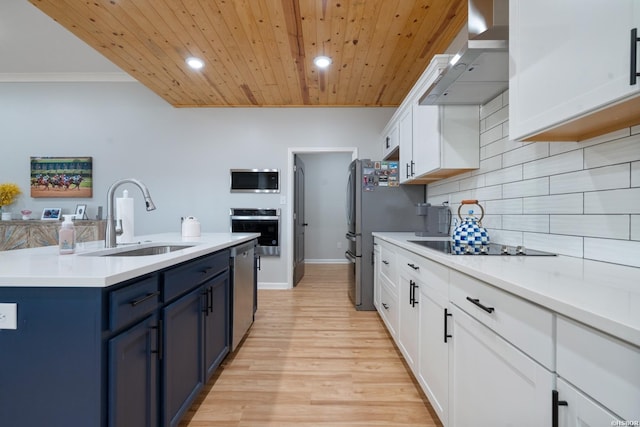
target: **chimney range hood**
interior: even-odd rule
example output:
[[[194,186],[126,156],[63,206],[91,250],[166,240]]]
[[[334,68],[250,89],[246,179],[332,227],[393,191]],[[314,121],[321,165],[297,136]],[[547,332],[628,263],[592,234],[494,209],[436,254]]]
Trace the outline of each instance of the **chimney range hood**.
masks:
[[[448,65],[419,100],[420,105],[480,105],[487,102],[508,88],[508,0],[468,0],[468,22],[467,26],[468,38],[463,49],[453,56]]]

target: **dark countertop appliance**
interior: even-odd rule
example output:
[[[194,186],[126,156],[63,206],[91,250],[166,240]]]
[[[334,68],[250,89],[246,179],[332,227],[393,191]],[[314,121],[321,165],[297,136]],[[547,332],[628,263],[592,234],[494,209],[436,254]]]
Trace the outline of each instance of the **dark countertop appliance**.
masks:
[[[482,246],[481,250],[477,255],[483,256],[484,255],[515,256],[556,256],[556,254],[537,250],[528,249],[523,246],[511,246],[492,243]],[[452,255],[473,255],[473,252],[458,254],[453,251],[451,241],[431,241],[409,240],[409,242]]]
[[[347,190],[347,230],[346,237],[349,243],[349,247],[344,256],[350,261],[349,284],[349,296],[357,310],[375,310],[373,302],[373,241],[372,232],[403,231],[416,232],[424,227],[423,218],[415,214],[415,205],[425,201],[425,189],[423,185],[399,185],[398,161],[373,161],[369,159],[358,159],[350,163]]]

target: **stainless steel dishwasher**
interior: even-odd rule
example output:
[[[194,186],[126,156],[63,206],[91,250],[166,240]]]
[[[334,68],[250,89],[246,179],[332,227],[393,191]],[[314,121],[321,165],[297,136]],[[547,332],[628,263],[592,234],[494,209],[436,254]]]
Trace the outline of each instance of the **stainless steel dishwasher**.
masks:
[[[232,279],[232,336],[231,351],[234,351],[253,323],[254,317],[255,277],[255,263],[254,256],[256,241],[254,240],[231,248],[230,255]]]

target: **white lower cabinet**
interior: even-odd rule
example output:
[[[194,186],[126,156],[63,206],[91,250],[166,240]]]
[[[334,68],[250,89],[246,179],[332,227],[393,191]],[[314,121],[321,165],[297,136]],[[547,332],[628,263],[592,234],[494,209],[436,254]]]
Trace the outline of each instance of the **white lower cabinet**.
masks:
[[[554,382],[554,374],[547,370],[488,328],[454,305],[452,311],[452,347],[450,352],[449,373],[450,401],[448,426],[466,427],[475,425],[492,426],[523,426],[538,427],[551,425],[551,398]]]
[[[570,384],[593,400],[594,404],[627,421],[640,421],[640,349],[582,324],[558,315],[557,320],[557,376]],[[586,410],[587,405],[583,403],[576,415],[589,420],[587,424],[566,424],[579,426],[594,425],[605,425],[595,422],[601,418],[586,418],[588,413],[599,414],[593,409]],[[569,400],[559,389],[559,400]],[[558,408],[560,414],[566,409],[573,411],[573,408],[565,408]],[[607,425],[611,425],[610,421],[617,418],[609,418]]]
[[[426,285],[420,292],[419,329],[419,355],[417,379],[437,415],[445,426],[448,426],[449,393],[449,354],[451,342],[451,327],[449,302],[446,296],[438,292],[431,292],[425,291]]]
[[[373,276],[374,284],[374,305],[379,311],[380,305],[381,281],[381,249],[379,243],[374,242],[374,278]]]
[[[603,333],[447,266],[377,238],[381,260],[388,260],[377,269],[380,297],[379,313],[412,372],[445,427],[491,426],[570,427],[589,427],[619,425],[640,419],[640,348]]]
[[[394,288],[388,284],[389,283],[382,277],[380,290],[381,288],[380,306],[378,310],[387,328],[394,340],[397,339],[398,319],[398,296]]]
[[[553,427],[595,427],[616,425],[615,421],[623,421],[613,414],[569,384],[561,378],[558,378],[556,387],[558,403],[555,409],[557,422]],[[622,423],[617,425],[626,425]]]

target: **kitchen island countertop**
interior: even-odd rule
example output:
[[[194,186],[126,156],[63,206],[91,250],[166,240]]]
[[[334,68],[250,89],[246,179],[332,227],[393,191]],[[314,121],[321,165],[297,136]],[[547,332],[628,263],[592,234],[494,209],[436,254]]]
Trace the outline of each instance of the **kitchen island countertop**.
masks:
[[[243,243],[259,237],[259,233],[204,233],[199,237],[182,238],[179,232],[136,236],[142,246],[146,243],[173,244],[188,244],[193,246],[170,253],[147,256],[88,256],[87,254],[104,250],[104,241],[96,241],[77,244],[75,254],[59,255],[58,246],[53,246],[5,251],[0,252],[0,287],[107,287],[124,281]],[[125,246],[135,248],[135,244]]]
[[[640,347],[640,268],[626,266],[559,255],[554,257],[516,256],[450,255],[409,242],[409,240],[422,240],[411,233],[375,232],[374,236],[434,261],[478,279],[544,307],[559,314],[583,323],[634,345]]]

